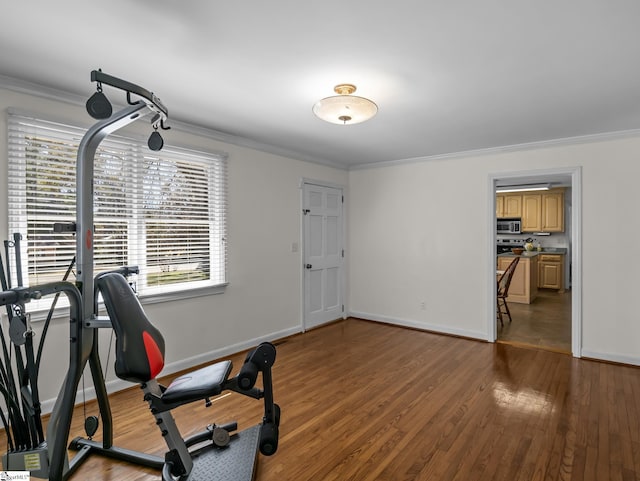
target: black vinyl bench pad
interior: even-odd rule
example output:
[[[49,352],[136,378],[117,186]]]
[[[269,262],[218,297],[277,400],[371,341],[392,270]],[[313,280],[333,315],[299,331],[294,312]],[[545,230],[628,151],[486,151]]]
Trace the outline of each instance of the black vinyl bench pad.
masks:
[[[165,403],[184,403],[198,400],[217,395],[221,393],[224,385],[232,369],[232,361],[226,360],[214,364],[188,373],[181,376],[172,381],[162,395],[162,401]]]

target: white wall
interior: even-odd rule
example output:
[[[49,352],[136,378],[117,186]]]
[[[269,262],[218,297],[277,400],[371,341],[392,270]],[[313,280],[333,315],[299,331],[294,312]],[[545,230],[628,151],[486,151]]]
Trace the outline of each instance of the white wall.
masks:
[[[302,266],[301,253],[291,253],[291,242],[300,242],[301,223],[300,180],[306,177],[345,186],[348,180],[346,171],[265,153],[173,129],[162,133],[166,143],[203,150],[223,151],[229,154],[228,270],[230,285],[224,294],[145,306],[147,314],[163,333],[167,343],[167,372],[174,371],[249,347],[259,340],[276,338],[301,331],[301,284]],[[6,108],[12,107],[40,114],[44,118],[69,121],[87,125],[93,124],[84,107],[0,89],[0,145],[0,239],[7,239],[7,169]],[[64,319],[55,319],[47,338],[40,387],[45,409],[51,406],[66,371],[69,327]],[[149,134],[148,123],[142,121],[132,130]],[[109,379],[113,380],[113,356],[109,368]],[[108,345],[107,332],[102,332],[103,345]],[[39,336],[42,323],[36,323],[34,327]],[[112,389],[123,384],[110,382]],[[105,362],[106,351],[101,357]]]
[[[640,289],[638,258],[634,253],[640,227],[635,210],[640,204],[640,191],[636,186],[640,165],[640,137],[563,146],[400,164],[348,172],[261,152],[174,130],[165,133],[165,143],[206,150],[223,151],[229,153],[229,287],[224,294],[145,306],[148,314],[166,336],[168,371],[180,369],[248,347],[257,340],[273,338],[299,331],[301,323],[301,253],[291,253],[291,242],[300,242],[300,178],[309,178],[347,186],[348,310],[358,316],[485,339],[490,285],[487,276],[490,210],[489,175],[534,169],[582,166],[583,218],[583,355],[640,364],[640,327],[635,300]],[[46,410],[56,396],[67,366],[68,324],[56,318],[49,334],[41,380],[41,396]],[[0,89],[0,112],[12,106],[54,119],[93,124],[82,106]],[[0,116],[0,238],[7,238],[6,115]],[[108,377],[112,388],[123,385],[113,381],[111,357]],[[108,335],[104,331],[102,346],[108,345]],[[34,326],[39,336],[41,323]]]
[[[637,186],[640,170],[640,138],[634,137],[472,156],[399,164],[351,171],[349,175],[350,207],[350,287],[349,308],[352,315],[484,339],[489,321],[492,274],[487,270],[490,234],[490,174],[547,169],[582,167],[582,207],[583,325],[582,356],[640,364],[640,326],[637,298],[640,291],[640,260],[634,253],[640,234],[640,219],[635,211],[640,207],[640,190]]]

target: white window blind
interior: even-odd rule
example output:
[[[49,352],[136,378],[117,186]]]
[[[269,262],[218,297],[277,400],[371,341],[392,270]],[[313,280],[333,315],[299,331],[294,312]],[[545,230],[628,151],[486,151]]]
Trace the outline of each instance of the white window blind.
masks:
[[[158,152],[151,152],[143,142],[112,135],[103,140],[96,153],[94,164],[94,261],[96,274],[125,265],[138,266],[140,271],[136,281],[139,294],[143,297],[225,285],[226,279],[226,156],[168,147]],[[76,161],[78,146],[85,132],[81,128],[10,113],[8,125],[9,168],[9,233],[19,232],[23,237],[22,273],[28,273],[22,284],[32,286],[61,279],[75,252],[75,235],[71,233],[54,233],[54,223],[75,223]]]

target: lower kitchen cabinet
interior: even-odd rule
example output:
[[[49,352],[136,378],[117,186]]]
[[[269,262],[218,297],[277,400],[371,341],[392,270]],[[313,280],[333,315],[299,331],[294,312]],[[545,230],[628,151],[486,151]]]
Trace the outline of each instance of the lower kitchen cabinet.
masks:
[[[536,298],[538,291],[538,256],[529,257],[521,256],[511,281],[509,289],[507,301],[512,302],[530,304]],[[497,268],[502,271],[506,269],[513,260],[514,256],[503,256],[498,258],[498,263]]]
[[[564,256],[557,254],[542,254],[539,256],[538,269],[538,287],[541,288],[556,289],[563,293],[564,290],[564,282],[563,278],[564,268]]]

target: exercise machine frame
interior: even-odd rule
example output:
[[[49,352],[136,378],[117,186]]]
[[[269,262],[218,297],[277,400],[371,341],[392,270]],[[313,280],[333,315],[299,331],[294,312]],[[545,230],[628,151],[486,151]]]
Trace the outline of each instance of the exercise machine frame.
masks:
[[[77,283],[61,282],[0,292],[0,305],[37,298],[59,292],[66,294],[70,304],[70,335],[69,366],[47,426],[48,476],[51,481],[62,481],[68,479],[91,453],[95,453],[161,470],[163,481],[192,480],[194,457],[202,458],[203,442],[212,441],[221,430],[208,429],[186,440],[181,437],[170,412],[172,408],[201,399],[206,401],[223,390],[231,390],[258,399],[264,399],[265,413],[261,424],[233,435],[250,440],[249,445],[253,451],[250,467],[243,471],[243,481],[254,477],[257,449],[267,456],[276,452],[280,409],[273,401],[271,366],[275,360],[275,346],[265,342],[249,353],[239,374],[230,379],[231,361],[220,362],[228,367],[201,397],[195,397],[177,388],[161,386],[154,378],[140,383],[146,399],[170,450],[164,458],[113,446],[113,422],[98,347],[98,329],[103,328],[114,328],[116,319],[98,316],[97,307],[98,284],[104,275],[94,278],[94,219],[93,196],[94,158],[99,144],[110,134],[141,118],[152,115],[151,123],[157,131],[158,126],[163,127],[168,115],[167,109],[154,94],[140,87],[98,71],[92,71],[90,80],[98,82],[98,93],[102,83],[126,91],[128,106],[93,125],[85,134],[79,146],[77,158],[76,201],[76,224],[56,225],[57,232],[76,232]],[[69,446],[80,451],[69,461],[67,454],[70,429],[78,386],[88,363],[102,423],[102,442],[97,442],[90,439],[75,438]],[[130,269],[124,268],[105,277],[103,297],[110,286],[119,284]],[[263,390],[254,387],[258,371],[262,372]],[[227,454],[233,446],[224,446],[228,440],[223,440],[216,445],[225,447],[216,450]],[[236,426],[232,423],[222,427],[225,434],[235,430]],[[168,392],[173,392],[175,402],[166,401]],[[269,359],[261,365],[255,360],[259,356]],[[209,374],[204,367],[193,376]],[[131,94],[137,95],[140,99],[132,103]],[[197,445],[197,451],[190,452],[189,448]],[[205,480],[218,479],[206,475]],[[126,295],[129,299],[133,293],[127,291]],[[143,312],[139,317],[146,319]]]

